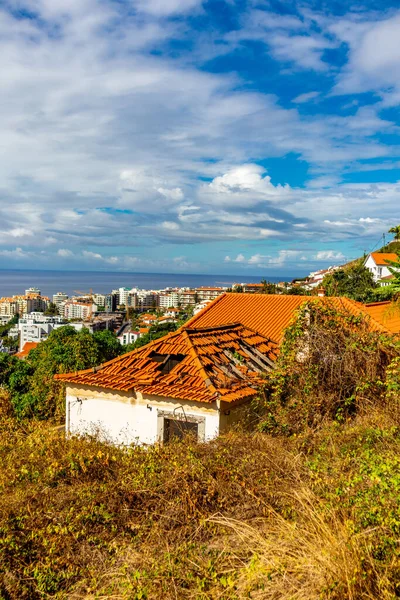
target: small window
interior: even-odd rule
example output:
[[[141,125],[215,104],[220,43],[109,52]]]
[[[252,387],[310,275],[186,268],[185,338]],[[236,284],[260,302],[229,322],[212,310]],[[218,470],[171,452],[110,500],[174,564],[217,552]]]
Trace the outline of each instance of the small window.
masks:
[[[163,441],[168,442],[174,439],[183,439],[184,435],[190,434],[198,438],[198,423],[172,419],[166,418],[164,420],[164,437]]]

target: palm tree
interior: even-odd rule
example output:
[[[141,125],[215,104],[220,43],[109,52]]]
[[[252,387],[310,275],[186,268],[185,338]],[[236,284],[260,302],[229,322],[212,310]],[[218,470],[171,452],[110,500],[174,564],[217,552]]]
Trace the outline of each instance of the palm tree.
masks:
[[[396,226],[395,226],[389,229],[389,233],[392,233],[394,236],[394,241],[400,241],[400,225]]]

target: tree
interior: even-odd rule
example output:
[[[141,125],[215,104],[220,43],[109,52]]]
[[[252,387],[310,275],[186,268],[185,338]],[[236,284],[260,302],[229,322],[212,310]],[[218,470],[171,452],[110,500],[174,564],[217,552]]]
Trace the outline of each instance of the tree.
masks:
[[[262,281],[261,279],[262,289],[261,293],[266,294],[275,294],[276,292],[276,285],[270,282],[265,279],[263,279]]]
[[[389,270],[394,278],[392,281],[391,287],[392,287],[394,292],[396,295],[400,294],[400,254],[398,254],[398,256],[397,261],[390,261],[388,266]],[[400,227],[399,225],[399,229],[400,231]]]
[[[400,241],[400,224],[389,229],[389,233],[393,234],[394,236],[394,241]]]
[[[52,331],[47,340],[43,341],[33,350],[29,354],[26,360],[22,361],[14,357],[0,358],[0,383],[11,393],[11,399],[15,413],[18,418],[36,417],[43,418],[58,417],[64,415],[64,383],[54,380],[55,373],[63,373],[76,371],[96,366],[119,355],[124,351],[114,334],[109,331],[102,331],[93,335],[85,328],[78,332],[72,326],[66,326]]]
[[[322,282],[327,296],[344,296],[361,302],[365,302],[373,298],[373,290],[378,286],[374,281],[372,273],[365,267],[361,259],[346,268],[340,269],[326,275]]]
[[[99,358],[100,363],[106,362],[118,356],[123,353],[123,348],[116,336],[112,331],[108,330],[102,330],[104,331],[95,332],[93,337],[98,346]]]
[[[51,302],[50,302],[44,314],[48,316],[53,316],[59,315],[59,311],[57,306],[55,303]]]

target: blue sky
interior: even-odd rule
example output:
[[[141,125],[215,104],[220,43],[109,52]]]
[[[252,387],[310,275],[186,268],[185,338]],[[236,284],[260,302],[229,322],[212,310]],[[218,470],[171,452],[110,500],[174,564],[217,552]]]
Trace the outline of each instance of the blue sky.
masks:
[[[267,1],[246,0],[5,0],[0,7],[0,65],[2,74],[0,124],[0,268],[41,268],[214,273],[283,276],[297,275],[349,260],[376,246],[383,233],[400,222],[400,10],[395,2],[376,3]]]

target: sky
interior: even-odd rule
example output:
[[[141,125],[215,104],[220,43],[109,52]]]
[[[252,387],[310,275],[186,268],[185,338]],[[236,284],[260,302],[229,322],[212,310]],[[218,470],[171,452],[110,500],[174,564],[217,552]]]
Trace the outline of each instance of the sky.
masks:
[[[400,12],[397,2],[217,0],[2,0],[0,10],[0,268],[66,269],[235,274],[270,276],[297,276],[348,261],[379,246],[383,234],[400,222]]]

